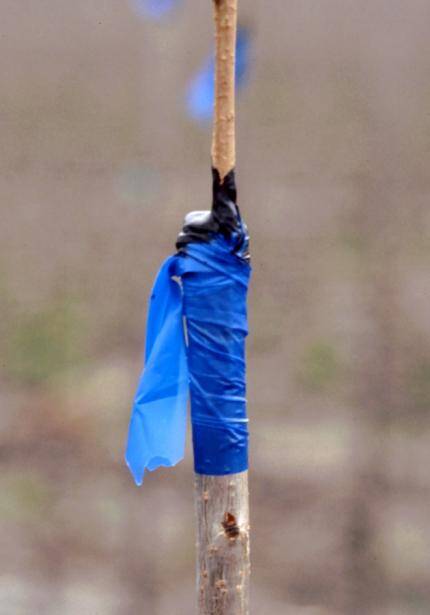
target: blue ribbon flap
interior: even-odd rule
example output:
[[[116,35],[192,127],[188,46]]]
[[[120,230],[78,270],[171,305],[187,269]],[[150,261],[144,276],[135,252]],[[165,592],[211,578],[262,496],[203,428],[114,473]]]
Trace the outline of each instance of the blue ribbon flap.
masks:
[[[125,458],[137,485],[142,485],[145,468],[152,471],[161,466],[174,466],[184,457],[189,376],[187,362],[183,323],[182,294],[180,285],[171,277],[175,275],[177,256],[168,258],[161,267],[154,284],[151,295],[147,323],[147,331],[145,357],[145,366],[136,391],[129,429],[128,440]]]

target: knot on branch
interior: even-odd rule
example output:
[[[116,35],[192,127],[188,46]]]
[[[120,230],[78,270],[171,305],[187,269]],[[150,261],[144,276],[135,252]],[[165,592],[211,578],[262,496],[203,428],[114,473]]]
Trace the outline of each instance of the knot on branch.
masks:
[[[227,537],[232,538],[237,538],[240,533],[240,529],[237,524],[236,517],[231,513],[225,512],[223,521],[222,526]]]

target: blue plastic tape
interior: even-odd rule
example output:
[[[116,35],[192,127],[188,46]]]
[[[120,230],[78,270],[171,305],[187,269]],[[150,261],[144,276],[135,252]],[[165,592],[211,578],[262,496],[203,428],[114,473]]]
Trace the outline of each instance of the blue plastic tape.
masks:
[[[182,292],[177,282],[172,279],[177,262],[177,257],[170,257],[165,262],[158,273],[150,298],[147,325],[145,357],[145,368],[140,379],[135,396],[129,429],[126,457],[126,461],[138,486],[142,483],[145,469],[154,470],[161,466],[173,466],[183,458],[186,428],[186,415],[189,381],[183,326],[182,303]]]
[[[191,243],[178,254],[166,260],[157,276],[151,296],[147,326],[146,364],[137,389],[130,423],[126,460],[137,484],[141,485],[145,469],[153,470],[158,467],[174,465],[184,457],[187,397],[190,392],[195,472],[207,475],[223,475],[245,471],[248,466],[248,422],[246,410],[245,355],[245,339],[248,332],[246,298],[251,269],[248,263],[234,252],[233,239],[217,235],[208,243]],[[185,316],[186,322],[186,344],[183,322]]]

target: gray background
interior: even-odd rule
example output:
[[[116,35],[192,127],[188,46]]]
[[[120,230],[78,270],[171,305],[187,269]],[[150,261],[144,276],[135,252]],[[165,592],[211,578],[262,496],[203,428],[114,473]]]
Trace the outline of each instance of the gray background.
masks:
[[[430,444],[430,280],[429,275],[430,49],[428,0],[241,0],[240,18],[253,32],[252,66],[248,84],[238,97],[238,174],[240,205],[251,230],[254,273],[250,298],[249,411],[252,421],[251,473],[253,613],[276,615],[427,615],[430,610]],[[140,19],[128,2],[115,0],[2,0],[0,33],[1,125],[0,172],[0,463],[0,615],[188,615],[194,612],[194,518],[191,450],[179,467],[149,475],[142,490],[135,489],[122,460],[130,407],[141,364],[146,300],[157,267],[171,251],[185,212],[210,206],[210,130],[186,118],[185,89],[213,45],[210,1],[187,0],[167,21],[156,24]]]

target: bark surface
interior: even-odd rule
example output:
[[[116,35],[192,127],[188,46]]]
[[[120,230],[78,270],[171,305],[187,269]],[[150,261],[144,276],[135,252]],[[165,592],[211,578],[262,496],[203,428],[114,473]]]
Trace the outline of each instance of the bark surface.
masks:
[[[196,474],[195,479],[196,507],[198,524],[197,547],[198,554],[197,571],[198,611],[199,615],[249,615],[249,587],[250,565],[248,488],[248,471],[243,473],[224,476],[205,476]]]
[[[222,182],[224,178],[235,166],[235,57],[237,22],[237,0],[213,0],[214,9],[216,47],[215,94],[215,102],[212,147],[212,164],[218,171]]]

